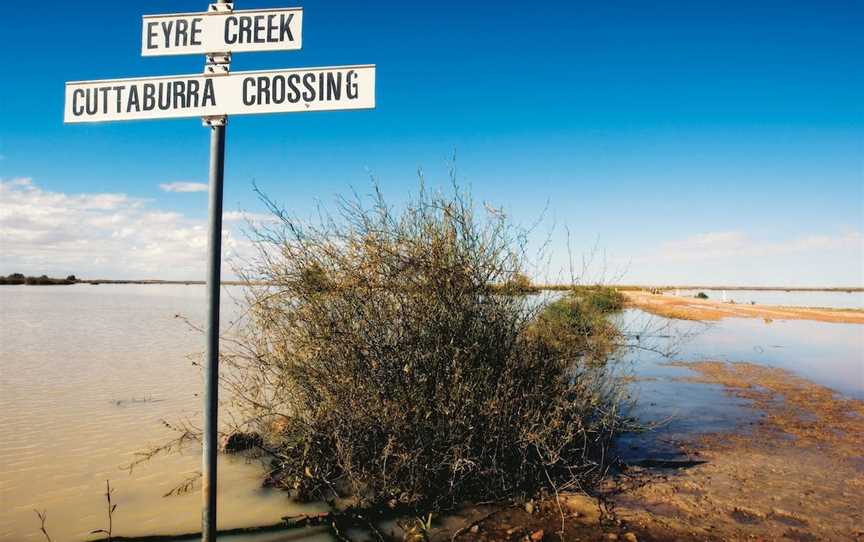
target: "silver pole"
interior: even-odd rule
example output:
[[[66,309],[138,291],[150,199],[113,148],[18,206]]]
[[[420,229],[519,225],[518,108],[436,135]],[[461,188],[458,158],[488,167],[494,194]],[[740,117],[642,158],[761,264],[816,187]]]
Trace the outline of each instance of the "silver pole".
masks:
[[[218,445],[219,337],[220,295],[221,285],[221,251],[225,137],[227,116],[210,123],[209,208],[207,291],[207,318],[205,360],[204,418],[202,452],[202,542],[215,542],[217,533],[217,467]],[[226,0],[215,0],[219,4],[229,3]],[[211,5],[211,10],[216,8]]]
[[[203,501],[202,520],[202,542],[215,542],[217,530],[217,466],[218,444],[218,385],[220,288],[221,278],[221,247],[225,134],[226,125],[211,126],[209,186],[209,231],[207,285],[207,300],[206,363],[205,370],[202,484]]]

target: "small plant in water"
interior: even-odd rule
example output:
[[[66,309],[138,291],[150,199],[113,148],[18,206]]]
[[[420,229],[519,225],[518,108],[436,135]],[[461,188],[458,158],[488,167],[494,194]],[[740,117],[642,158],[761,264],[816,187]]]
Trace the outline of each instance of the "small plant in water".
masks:
[[[41,512],[37,510],[34,510],[35,514],[36,514],[40,521],[40,530],[43,535],[48,542],[52,542],[52,540],[46,529],[47,514],[47,510],[44,510]]]
[[[399,524],[400,528],[404,531],[403,542],[428,542],[430,539],[430,535],[432,520],[432,515],[431,513],[425,518],[417,517],[407,524]]]
[[[108,541],[112,541],[113,525],[113,514],[117,507],[117,504],[112,504],[112,494],[114,490],[110,486],[110,481],[106,479],[106,491],[105,495],[107,503],[107,516],[108,522],[107,529],[98,529],[91,531],[91,534],[105,534]]]

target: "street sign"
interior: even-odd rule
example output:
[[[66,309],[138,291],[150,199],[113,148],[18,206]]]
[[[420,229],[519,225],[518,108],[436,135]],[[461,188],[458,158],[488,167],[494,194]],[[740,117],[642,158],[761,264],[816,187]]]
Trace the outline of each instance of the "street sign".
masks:
[[[214,0],[206,13],[143,16],[142,56],[205,54],[205,74],[73,82],[66,83],[65,94],[64,122],[75,123],[189,117],[201,117],[210,132],[210,144],[206,343],[205,347],[202,442],[202,542],[215,542],[217,533],[217,477],[219,389],[219,336],[222,221],[226,122],[229,115],[375,108],[375,65],[366,65],[243,72],[230,73],[231,52],[300,50],[302,41],[302,8],[233,11],[233,2]]]
[[[66,91],[64,121],[70,123],[213,116],[336,110],[371,109],[375,107],[375,65],[352,66],[237,72],[226,75],[196,75],[121,79],[66,83]]]
[[[222,11],[144,16],[142,24],[142,56],[153,56],[261,51],[300,50],[302,45],[302,26],[303,8]]]

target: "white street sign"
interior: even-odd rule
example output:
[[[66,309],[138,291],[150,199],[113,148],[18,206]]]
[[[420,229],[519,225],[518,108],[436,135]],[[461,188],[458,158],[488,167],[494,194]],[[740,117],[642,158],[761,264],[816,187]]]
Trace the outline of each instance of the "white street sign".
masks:
[[[375,108],[375,65],[370,65],[236,72],[226,75],[195,75],[72,82],[66,83],[64,121],[70,123],[147,119],[337,110],[370,109]]]
[[[142,27],[142,56],[150,56],[287,50],[301,50],[303,8],[284,8],[286,9],[241,10],[230,12],[217,12],[153,15],[144,15]]]

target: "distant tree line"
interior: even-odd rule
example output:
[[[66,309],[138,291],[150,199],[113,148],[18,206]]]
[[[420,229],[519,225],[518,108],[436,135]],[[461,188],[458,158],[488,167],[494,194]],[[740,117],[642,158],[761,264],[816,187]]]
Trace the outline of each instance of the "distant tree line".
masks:
[[[66,285],[79,282],[75,275],[68,275],[65,279],[57,278],[51,278],[46,275],[36,276],[26,276],[20,273],[13,273],[6,276],[0,276],[0,285],[19,285],[23,284],[30,285]]]

